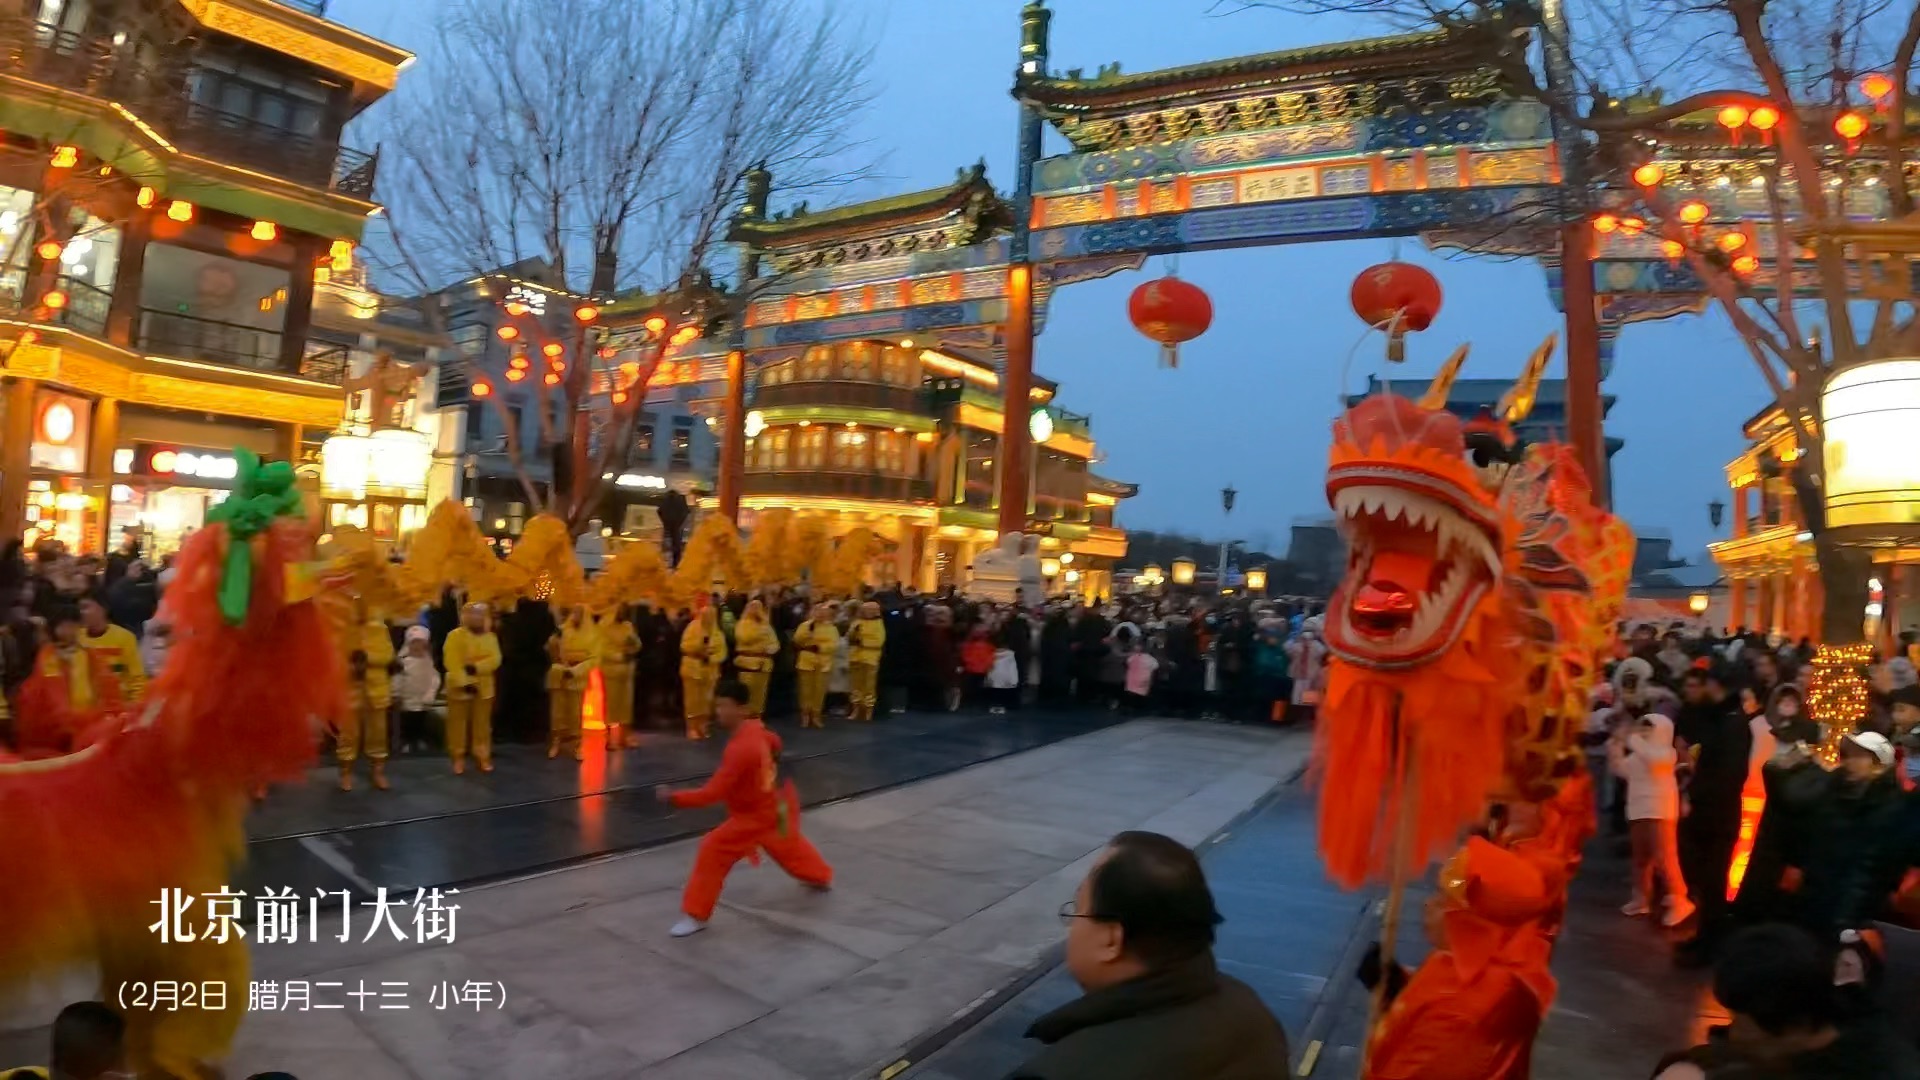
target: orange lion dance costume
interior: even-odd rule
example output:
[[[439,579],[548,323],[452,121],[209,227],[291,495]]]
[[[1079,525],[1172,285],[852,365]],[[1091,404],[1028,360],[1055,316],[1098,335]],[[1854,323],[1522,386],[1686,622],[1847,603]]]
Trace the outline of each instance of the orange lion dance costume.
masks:
[[[223,1056],[247,1009],[248,947],[238,934],[201,934],[210,916],[202,903],[184,916],[195,940],[161,942],[163,889],[192,898],[224,890],[244,850],[243,821],[250,791],[269,782],[296,779],[315,754],[314,721],[339,717],[345,680],[328,621],[314,602],[313,542],[288,463],[265,464],[242,449],[236,490],[184,548],[167,599],[176,637],[167,664],[139,711],[112,716],[75,752],[34,761],[0,760],[0,877],[17,885],[0,891],[0,981],[23,981],[79,964],[98,964],[104,1000],[116,1002],[123,984],[161,980],[225,985],[225,1007],[127,1013],[130,1063],[143,1074],[190,1076]]]
[[[1443,409],[1453,361],[1419,404],[1394,396],[1369,397],[1336,423],[1326,486],[1351,545],[1347,574],[1328,608],[1329,690],[1318,750],[1321,779],[1321,849],[1331,877],[1349,887],[1390,877],[1396,887],[1385,936],[1391,953],[1400,884],[1457,844],[1469,825],[1487,826],[1448,862],[1430,923],[1434,951],[1371,1034],[1367,1080],[1522,1080],[1527,1074],[1532,1042],[1555,992],[1548,964],[1582,846],[1593,830],[1592,794],[1577,741],[1602,649],[1623,600],[1633,544],[1627,527],[1593,504],[1588,481],[1569,448],[1554,443],[1522,450],[1511,428],[1530,410],[1553,341],[1549,338],[1499,407],[1464,424]]]

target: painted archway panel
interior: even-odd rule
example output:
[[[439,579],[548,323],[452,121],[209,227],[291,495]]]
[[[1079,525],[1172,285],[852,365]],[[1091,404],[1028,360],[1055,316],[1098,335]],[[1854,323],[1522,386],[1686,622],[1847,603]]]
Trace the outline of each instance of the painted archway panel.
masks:
[[[1086,192],[1110,184],[1164,181],[1191,174],[1197,181],[1209,170],[1238,167],[1301,164],[1333,158],[1408,152],[1468,148],[1479,152],[1546,147],[1552,138],[1547,110],[1536,103],[1515,101],[1486,106],[1466,106],[1399,114],[1386,117],[1302,124],[1104,151],[1070,154],[1044,159],[1034,165],[1034,191],[1041,196]]]
[[[1431,229],[1477,222],[1498,230],[1502,218],[1542,212],[1552,204],[1553,191],[1546,188],[1517,187],[1308,199],[1193,211],[1126,221],[1100,222],[1039,231],[1034,240],[1037,257],[1053,260],[1132,252],[1148,255],[1269,244],[1409,235]]]

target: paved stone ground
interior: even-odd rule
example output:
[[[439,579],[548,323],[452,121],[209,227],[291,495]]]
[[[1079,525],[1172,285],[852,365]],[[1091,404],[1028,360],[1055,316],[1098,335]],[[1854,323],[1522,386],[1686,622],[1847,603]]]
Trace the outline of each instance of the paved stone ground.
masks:
[[[239,882],[244,889],[292,888],[301,895],[344,888],[364,897],[379,887],[410,892],[417,887],[497,880],[684,838],[711,826],[719,814],[675,814],[652,798],[655,784],[695,782],[717,765],[723,740],[691,742],[677,735],[646,733],[641,747],[609,755],[598,734],[589,734],[584,761],[546,759],[543,747],[502,746],[493,774],[452,775],[440,754],[397,757],[389,764],[393,790],[372,791],[363,768],[354,792],[339,792],[332,767],[314,768],[305,784],[276,788],[250,817],[249,859]],[[907,713],[869,724],[833,723],[818,731],[775,723],[786,744],[784,762],[809,803],[840,799],[922,779],[1113,725],[1122,719],[1114,714],[1025,710],[1011,715]]]
[[[837,888],[824,896],[800,888],[771,866],[737,869],[710,931],[680,942],[666,937],[693,849],[690,841],[463,893],[458,944],[421,946],[391,942],[255,946],[256,979],[408,983],[414,1007],[403,1011],[259,1012],[248,1017],[229,1068],[232,1076],[279,1067],[308,1080],[430,1080],[486,1076],[838,1080],[877,1072],[928,1031],[1034,966],[1062,937],[1056,914],[1109,834],[1144,827],[1197,843],[1231,821],[1296,771],[1308,748],[1305,737],[1271,730],[1149,720],[1133,722],[808,813],[805,828],[837,868]],[[439,1011],[427,1005],[428,986],[471,979],[505,984],[506,1008],[487,1012]]]

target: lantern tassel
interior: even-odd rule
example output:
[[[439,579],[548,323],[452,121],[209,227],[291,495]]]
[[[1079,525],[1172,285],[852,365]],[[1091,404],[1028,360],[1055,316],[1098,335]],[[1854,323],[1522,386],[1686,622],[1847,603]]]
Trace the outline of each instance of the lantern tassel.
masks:
[[[1163,343],[1160,352],[1160,367],[1177,370],[1179,357],[1178,345],[1171,343]]]
[[[1406,358],[1405,339],[1405,333],[1396,329],[1389,333],[1386,358],[1389,362],[1398,363],[1404,362]]]

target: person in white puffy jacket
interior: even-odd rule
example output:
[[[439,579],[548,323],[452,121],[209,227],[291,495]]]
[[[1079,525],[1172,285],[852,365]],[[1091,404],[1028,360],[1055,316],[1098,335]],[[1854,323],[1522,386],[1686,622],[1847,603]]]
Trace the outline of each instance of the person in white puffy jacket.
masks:
[[[1627,782],[1627,811],[1632,849],[1634,894],[1621,911],[1630,917],[1651,913],[1656,872],[1666,890],[1666,910],[1661,921],[1667,928],[1679,925],[1694,913],[1678,858],[1677,829],[1680,810],[1673,722],[1658,712],[1647,712],[1634,722],[1620,727],[1608,744],[1610,770]]]

